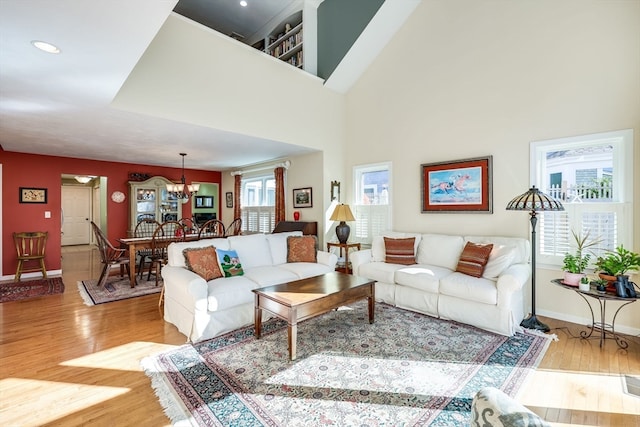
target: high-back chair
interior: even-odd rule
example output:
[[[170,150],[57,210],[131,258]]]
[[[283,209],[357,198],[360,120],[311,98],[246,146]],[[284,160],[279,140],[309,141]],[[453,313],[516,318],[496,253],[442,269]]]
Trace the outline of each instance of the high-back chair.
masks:
[[[177,221],[180,223],[184,226],[186,234],[197,234],[198,232],[198,227],[195,221],[191,218],[182,218]]]
[[[186,235],[186,231],[184,225],[177,221],[166,221],[156,228],[153,234],[151,242],[151,253],[150,260],[151,264],[148,273],[147,280],[150,280],[151,274],[154,273],[155,277],[156,287],[158,284],[161,267],[167,262],[167,247],[170,242],[175,242],[184,241]]]
[[[120,273],[121,277],[124,277],[125,267],[128,275],[130,266],[129,263],[129,254],[127,249],[115,248],[108,240],[100,228],[92,221],[91,222],[92,227],[96,239],[96,243],[98,247],[103,267],[98,283],[98,287],[104,286],[108,277],[111,266],[116,265],[120,265]]]
[[[218,237],[223,237],[225,234],[225,227],[223,223],[219,220],[215,219],[211,219],[204,223],[200,228],[198,235],[198,239]]]
[[[22,273],[39,271],[42,272],[43,278],[46,279],[47,275],[44,261],[45,257],[46,244],[48,237],[48,232],[14,232],[13,237],[17,253],[17,258],[18,262],[15,275],[15,282],[20,281]],[[38,266],[30,267],[25,267],[25,263],[37,262]]]
[[[160,226],[160,223],[151,217],[142,219],[138,222],[134,230],[134,237],[139,238],[151,238],[156,229]],[[144,265],[151,262],[150,258],[151,254],[151,249],[143,249],[137,251],[138,263],[138,275],[142,277]]]
[[[227,227],[225,231],[225,236],[233,236],[241,234],[242,228],[242,219],[240,218],[235,218]]]

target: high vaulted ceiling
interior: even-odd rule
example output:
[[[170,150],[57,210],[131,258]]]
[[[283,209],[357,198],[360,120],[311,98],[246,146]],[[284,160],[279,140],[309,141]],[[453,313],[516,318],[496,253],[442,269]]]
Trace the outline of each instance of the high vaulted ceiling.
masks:
[[[0,0],[0,145],[7,151],[175,167],[180,163],[179,152],[189,153],[184,166],[194,169],[215,170],[235,168],[308,152],[309,148],[141,114],[114,108],[112,101],[176,5],[177,0]],[[41,40],[55,44],[62,50],[60,54],[44,53],[31,45],[33,40]],[[361,50],[373,58],[384,44],[376,40],[377,51],[366,47]],[[224,153],[214,159],[198,154],[212,151]],[[287,1],[274,0],[275,7],[283,7]],[[367,64],[360,55],[354,62],[358,64]],[[361,70],[348,77],[354,82]]]

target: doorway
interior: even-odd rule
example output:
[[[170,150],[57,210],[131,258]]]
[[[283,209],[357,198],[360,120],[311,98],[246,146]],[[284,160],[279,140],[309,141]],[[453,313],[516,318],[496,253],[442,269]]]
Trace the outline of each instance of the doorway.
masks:
[[[103,196],[106,191],[106,177],[89,176],[89,182],[79,182],[74,174],[62,174],[61,201],[62,210],[61,215],[61,247],[93,244],[93,236],[91,226],[91,220],[100,225],[102,216]]]

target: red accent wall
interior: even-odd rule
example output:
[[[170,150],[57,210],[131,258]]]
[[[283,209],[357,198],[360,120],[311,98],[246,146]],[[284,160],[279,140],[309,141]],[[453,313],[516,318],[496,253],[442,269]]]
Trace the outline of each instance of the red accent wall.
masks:
[[[128,196],[124,203],[115,203],[107,196],[107,224],[108,238],[113,244],[119,238],[127,236],[129,209],[129,174],[133,172],[147,174],[151,176],[161,176],[179,182],[181,175],[181,168],[169,168],[139,164],[110,162],[63,157],[35,155],[4,151],[0,147],[0,162],[2,166],[2,222],[3,276],[13,275],[17,265],[12,233],[16,231],[49,231],[49,237],[46,250],[45,264],[48,271],[61,269],[61,174],[88,175],[107,176],[107,195],[119,190]],[[46,204],[29,204],[19,203],[19,187],[48,188],[48,199]],[[205,182],[221,184],[221,171],[184,170],[188,182]],[[191,217],[191,204],[184,204],[182,216]],[[51,211],[51,218],[45,218],[45,211]],[[222,212],[222,206],[218,205],[218,212]],[[219,203],[222,199],[219,194],[217,199]]]

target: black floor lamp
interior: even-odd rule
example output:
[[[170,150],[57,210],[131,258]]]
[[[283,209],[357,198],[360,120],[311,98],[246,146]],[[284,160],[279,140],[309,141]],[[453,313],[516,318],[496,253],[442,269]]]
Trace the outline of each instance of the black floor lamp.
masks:
[[[550,327],[539,321],[536,316],[535,306],[536,300],[535,292],[536,286],[535,276],[536,268],[536,231],[537,217],[536,215],[538,211],[563,211],[564,208],[560,201],[554,199],[542,192],[533,185],[528,191],[512,199],[507,205],[506,210],[525,211],[530,211],[531,235],[531,243],[532,251],[531,260],[532,272],[531,276],[532,294],[532,308],[530,316],[523,320],[520,325],[525,328],[539,330],[545,332],[550,332]]]

